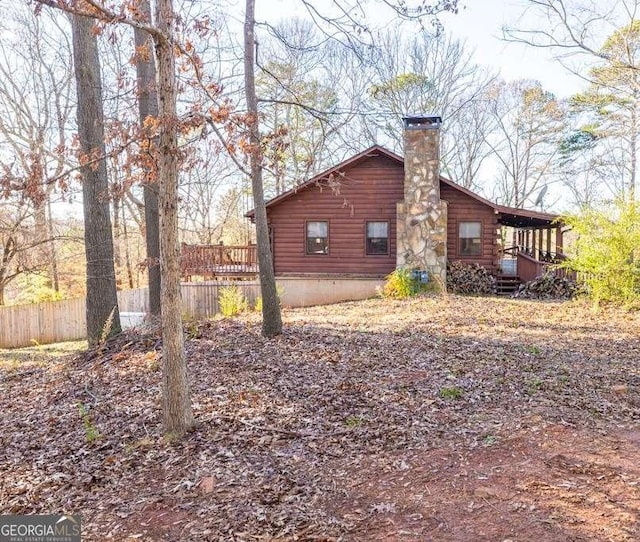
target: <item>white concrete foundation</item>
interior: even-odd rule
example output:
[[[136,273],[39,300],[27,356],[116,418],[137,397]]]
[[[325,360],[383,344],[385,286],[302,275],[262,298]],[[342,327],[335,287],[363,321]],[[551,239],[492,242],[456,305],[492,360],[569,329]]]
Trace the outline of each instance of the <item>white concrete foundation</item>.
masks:
[[[384,279],[368,278],[334,277],[326,276],[320,277],[300,276],[298,277],[276,277],[276,282],[283,290],[281,300],[283,307],[303,307],[330,304],[345,301],[361,300],[376,296],[384,284]]]

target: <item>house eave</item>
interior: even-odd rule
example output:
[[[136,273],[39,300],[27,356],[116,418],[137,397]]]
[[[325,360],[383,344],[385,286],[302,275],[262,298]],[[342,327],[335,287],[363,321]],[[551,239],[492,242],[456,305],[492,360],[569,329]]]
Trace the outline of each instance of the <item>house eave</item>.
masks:
[[[559,224],[559,215],[499,205],[458,184],[447,178],[440,175],[441,182],[487,206],[502,217],[501,223],[507,226],[537,228],[548,227],[553,223]],[[404,168],[404,161],[403,157],[379,145],[374,145],[335,166],[328,169],[299,185],[277,196],[266,202],[266,207],[270,208],[291,197],[297,193],[310,187],[319,185],[322,181],[330,178],[347,168],[355,165],[367,159],[382,155],[396,162]],[[255,210],[253,209],[243,215],[255,222]]]
[[[367,159],[382,155],[387,157],[403,165],[403,158],[379,145],[374,145],[335,166],[328,169],[299,185],[273,198],[265,203],[267,208],[271,207],[292,196],[299,192],[312,186],[316,186],[324,180],[328,179],[345,169],[353,166]],[[255,209],[252,209],[243,216],[250,218],[253,222],[255,219]]]

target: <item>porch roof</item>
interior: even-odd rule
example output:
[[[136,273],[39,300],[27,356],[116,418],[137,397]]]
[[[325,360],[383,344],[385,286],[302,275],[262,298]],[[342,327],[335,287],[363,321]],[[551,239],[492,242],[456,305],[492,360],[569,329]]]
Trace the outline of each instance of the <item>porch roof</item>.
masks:
[[[500,215],[498,222],[503,225],[518,228],[537,229],[553,227],[561,225],[559,215],[541,212],[532,211],[495,205],[494,208]]]
[[[494,203],[470,190],[461,186],[454,182],[446,178],[441,176],[439,181],[469,196],[493,209],[498,216],[498,223],[507,226],[518,228],[546,228],[550,227],[559,220],[560,215],[529,210],[505,206]]]

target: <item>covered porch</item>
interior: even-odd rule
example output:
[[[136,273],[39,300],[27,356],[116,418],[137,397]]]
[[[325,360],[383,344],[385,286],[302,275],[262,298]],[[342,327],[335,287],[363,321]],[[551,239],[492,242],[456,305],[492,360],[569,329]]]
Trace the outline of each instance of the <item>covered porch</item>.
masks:
[[[500,270],[498,276],[518,278],[522,283],[532,280],[551,270],[564,276],[565,270],[557,269],[557,265],[564,260],[563,245],[564,225],[557,215],[533,211],[515,209],[503,207],[498,209],[498,223],[504,231],[501,236],[502,244],[498,252],[498,260],[496,268]]]

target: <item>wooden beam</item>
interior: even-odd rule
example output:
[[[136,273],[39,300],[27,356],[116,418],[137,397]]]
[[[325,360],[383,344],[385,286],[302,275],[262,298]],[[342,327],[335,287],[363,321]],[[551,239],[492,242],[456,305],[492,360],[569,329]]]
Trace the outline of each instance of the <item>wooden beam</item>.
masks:
[[[546,231],[546,250],[547,254],[551,255],[551,236],[552,238],[551,232],[553,231],[549,227]]]
[[[557,225],[556,230],[556,242],[555,240],[556,248],[556,255],[560,255],[563,254],[563,236],[562,227]]]
[[[531,233],[532,238],[531,249],[531,254],[536,260],[536,253],[535,255],[536,249],[536,230],[532,228]]]
[[[538,241],[538,260],[542,259],[541,257],[543,249],[543,236],[544,230],[540,229],[542,230],[539,230]]]

